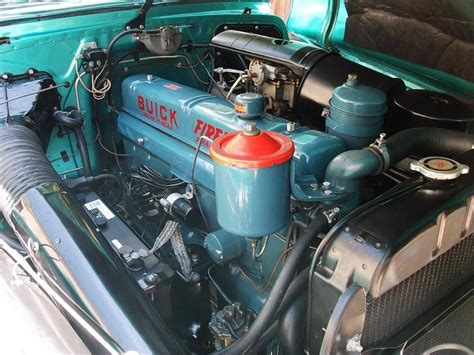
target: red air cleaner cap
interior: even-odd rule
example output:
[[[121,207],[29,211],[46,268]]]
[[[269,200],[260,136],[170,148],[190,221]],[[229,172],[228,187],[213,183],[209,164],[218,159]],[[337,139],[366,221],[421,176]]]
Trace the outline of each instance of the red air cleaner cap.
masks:
[[[294,150],[294,145],[291,139],[284,135],[273,131],[260,131],[253,125],[242,132],[241,131],[229,133],[214,140],[210,147],[210,155],[215,162],[226,165],[244,168],[263,168],[281,164],[289,160],[293,156]]]

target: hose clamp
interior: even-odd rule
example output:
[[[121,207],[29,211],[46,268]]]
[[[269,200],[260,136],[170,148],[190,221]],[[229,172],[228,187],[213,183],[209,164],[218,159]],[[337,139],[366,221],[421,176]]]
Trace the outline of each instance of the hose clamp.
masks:
[[[329,224],[331,224],[337,220],[339,216],[340,211],[339,207],[334,207],[333,209],[327,210],[323,212],[323,214],[327,219]]]
[[[368,148],[368,149],[376,154],[379,159],[381,163],[381,167],[374,176],[375,175],[379,174],[387,169],[390,165],[390,158],[388,150],[386,146],[386,133],[380,133],[380,137],[376,139],[374,143],[371,144]]]

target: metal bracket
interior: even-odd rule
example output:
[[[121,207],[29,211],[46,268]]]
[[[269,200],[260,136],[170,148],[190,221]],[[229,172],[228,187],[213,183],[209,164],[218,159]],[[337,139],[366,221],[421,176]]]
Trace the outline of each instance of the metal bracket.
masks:
[[[145,2],[140,9],[138,14],[135,18],[128,22],[127,22],[125,26],[125,30],[129,30],[138,28],[139,29],[144,29],[145,27],[145,23],[147,14],[150,9],[153,5],[154,0],[146,0]]]

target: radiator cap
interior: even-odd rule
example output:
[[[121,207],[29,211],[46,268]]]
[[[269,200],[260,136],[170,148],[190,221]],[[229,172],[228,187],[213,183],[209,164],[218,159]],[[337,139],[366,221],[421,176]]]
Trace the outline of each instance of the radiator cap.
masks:
[[[435,180],[443,181],[444,180],[452,180],[457,178],[460,176],[469,172],[469,167],[453,160],[448,158],[442,157],[435,156],[431,157],[427,157],[415,162],[410,163],[410,169],[416,171],[429,178]]]
[[[294,152],[294,144],[290,138],[282,134],[271,131],[259,131],[254,122],[246,125],[245,131],[240,131],[229,133],[214,140],[211,145],[210,150],[210,155],[214,161],[221,164],[243,168],[263,168],[281,164],[291,159]]]

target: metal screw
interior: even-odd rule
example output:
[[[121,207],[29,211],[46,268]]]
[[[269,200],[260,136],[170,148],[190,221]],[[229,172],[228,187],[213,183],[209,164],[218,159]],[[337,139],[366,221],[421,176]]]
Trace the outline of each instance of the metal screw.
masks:
[[[328,196],[332,194],[332,191],[328,189],[329,190],[324,190],[324,195]]]
[[[146,140],[142,137],[138,137],[136,141],[138,145],[144,145],[145,141]]]
[[[287,124],[287,128],[286,128],[288,132],[294,132],[296,128],[296,124],[293,122],[288,122]]]
[[[152,74],[148,74],[147,76],[147,80],[150,81],[154,80],[153,79],[153,75]]]
[[[258,31],[260,29],[259,26],[255,26],[254,29]]]
[[[144,26],[142,25],[139,26],[140,29],[144,29]]]
[[[380,249],[381,245],[379,242],[376,242],[375,244],[375,248],[378,249]]]
[[[350,231],[350,228],[349,227],[345,227],[344,230],[346,233]]]
[[[61,241],[58,237],[56,240],[55,238],[55,243],[59,244]]]
[[[126,29],[127,31],[131,29],[131,27],[130,26],[126,26]]]
[[[317,190],[318,188],[318,184],[316,183],[312,183],[311,182],[310,187],[312,190]]]
[[[224,30],[228,30],[230,28],[228,26],[224,26]]]
[[[325,189],[329,189],[331,185],[331,183],[327,181],[324,181],[322,184],[322,188]]]
[[[29,69],[28,72],[28,74],[33,75],[34,74],[34,70],[33,69]]]
[[[145,283],[149,284],[147,285],[152,285],[157,283],[158,279],[158,274],[154,273],[150,273],[152,274],[147,274],[144,278]]]

